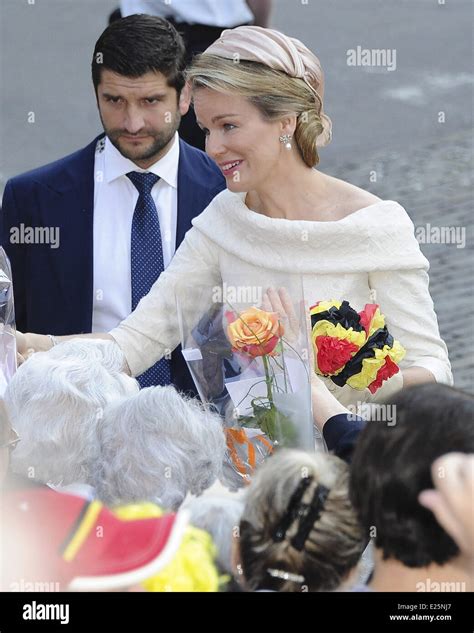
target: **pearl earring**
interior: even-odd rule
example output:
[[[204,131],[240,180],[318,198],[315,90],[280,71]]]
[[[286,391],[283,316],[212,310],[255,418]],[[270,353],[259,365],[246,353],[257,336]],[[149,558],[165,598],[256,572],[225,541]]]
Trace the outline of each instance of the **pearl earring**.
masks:
[[[285,148],[288,150],[291,150],[292,148],[291,142],[292,136],[287,134],[279,137],[280,142],[285,144]]]

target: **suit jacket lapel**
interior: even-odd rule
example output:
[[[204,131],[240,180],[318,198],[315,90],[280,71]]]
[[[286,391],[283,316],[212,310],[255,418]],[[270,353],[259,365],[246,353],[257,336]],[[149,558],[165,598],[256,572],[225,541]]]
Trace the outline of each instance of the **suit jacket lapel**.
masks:
[[[178,189],[177,222],[176,249],[180,245],[186,233],[192,227],[191,220],[202,211],[210,201],[209,188],[204,186],[200,177],[199,165],[192,158],[191,152],[186,144],[180,138],[180,152],[178,174]]]

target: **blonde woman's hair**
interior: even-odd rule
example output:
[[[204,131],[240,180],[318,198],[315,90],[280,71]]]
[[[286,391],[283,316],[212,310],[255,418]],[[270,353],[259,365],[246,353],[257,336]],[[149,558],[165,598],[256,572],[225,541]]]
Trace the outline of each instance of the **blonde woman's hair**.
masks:
[[[316,143],[317,137],[323,132],[323,126],[320,115],[320,104],[304,80],[291,77],[284,72],[273,69],[261,63],[248,61],[235,61],[209,54],[203,54],[195,57],[186,75],[193,89],[206,88],[223,93],[234,94],[247,98],[260,112],[263,117],[269,121],[275,121],[291,114],[297,114],[297,122],[294,136],[297,146],[306,165],[313,167],[320,163]]]
[[[335,456],[323,453],[309,453],[293,450],[280,450],[261,467],[248,489],[244,511],[241,519],[239,551],[243,574],[247,591],[261,589],[291,592],[304,591],[330,591],[338,588],[357,564],[366,545],[363,533],[349,499],[348,488],[349,470],[347,464]],[[327,495],[318,514],[312,518],[301,540],[301,519],[299,513],[307,503],[310,509],[321,490]],[[297,503],[292,502],[303,479],[306,479],[305,493]]]

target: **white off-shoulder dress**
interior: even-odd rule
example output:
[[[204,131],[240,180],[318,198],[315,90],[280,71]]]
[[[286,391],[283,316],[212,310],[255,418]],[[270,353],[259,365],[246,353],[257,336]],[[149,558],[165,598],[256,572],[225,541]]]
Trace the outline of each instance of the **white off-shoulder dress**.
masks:
[[[110,332],[123,351],[133,376],[137,376],[180,343],[175,294],[187,285],[211,287],[226,283],[228,287],[257,284],[265,287],[287,285],[290,278],[303,287],[308,306],[325,299],[347,300],[357,310],[374,301],[379,304],[390,333],[407,349],[401,368],[416,366],[428,369],[440,383],[452,384],[452,375],[446,346],[440,335],[432,299],[429,292],[428,262],[421,252],[415,236],[413,223],[402,206],[395,201],[384,200],[361,209],[337,221],[319,222],[270,218],[249,209],[245,204],[246,193],[233,193],[224,189],[193,222],[193,228],[189,231],[170,264],[132,314]],[[381,401],[402,387],[403,379],[401,371],[389,380],[372,397],[369,391],[356,391],[347,386],[338,388],[328,378],[327,383],[338,399],[346,405],[370,400]]]

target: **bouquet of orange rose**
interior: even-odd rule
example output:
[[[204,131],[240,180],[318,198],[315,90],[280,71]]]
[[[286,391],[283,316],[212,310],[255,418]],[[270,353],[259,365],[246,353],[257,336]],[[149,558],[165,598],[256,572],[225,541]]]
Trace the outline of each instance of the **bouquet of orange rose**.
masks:
[[[295,447],[314,451],[313,425],[311,407],[309,345],[302,295],[296,302],[287,295],[287,304],[293,305],[291,322],[275,310],[247,302],[217,301],[207,305],[197,322],[191,311],[183,309],[184,304],[189,305],[190,296],[201,297],[210,296],[207,291],[193,287],[178,300],[182,339],[182,350],[201,399],[213,405],[223,418],[228,450],[227,455],[228,466],[237,479],[248,480],[261,462],[278,447]]]
[[[291,420],[275,403],[275,396],[279,393],[288,393],[288,369],[285,363],[285,348],[287,344],[284,338],[285,331],[278,314],[274,312],[269,312],[256,307],[252,307],[238,314],[229,311],[225,314],[228,321],[227,330],[227,335],[232,347],[233,352],[246,356],[254,360],[261,359],[263,371],[260,381],[250,381],[248,390],[238,405],[250,397],[251,412],[241,417],[239,422],[244,426],[261,429],[273,442],[289,446],[294,445],[296,438],[296,432]],[[265,391],[258,389],[259,384]]]

